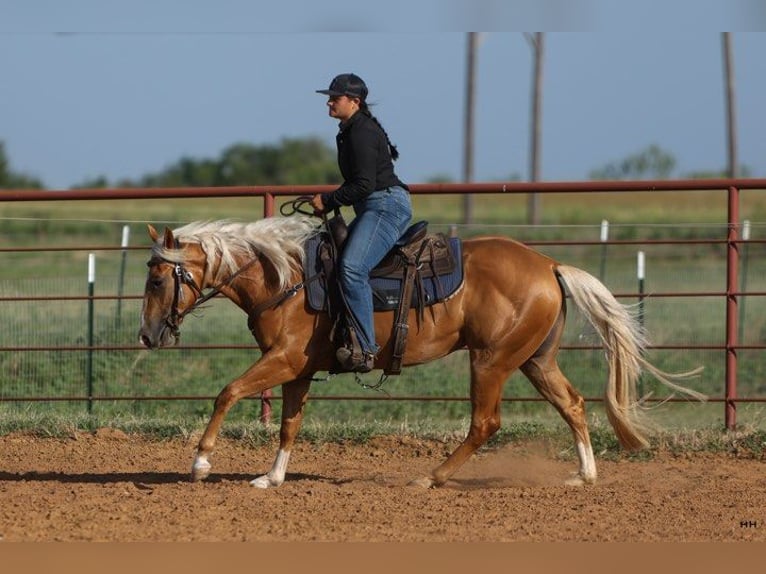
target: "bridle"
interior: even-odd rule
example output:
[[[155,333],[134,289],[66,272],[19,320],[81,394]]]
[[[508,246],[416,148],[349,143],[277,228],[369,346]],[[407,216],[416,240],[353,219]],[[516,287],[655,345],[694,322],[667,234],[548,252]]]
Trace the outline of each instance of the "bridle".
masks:
[[[211,287],[207,293],[197,284],[192,274],[179,262],[174,262],[154,256],[147,264],[148,268],[165,263],[173,265],[174,291],[172,306],[169,313],[164,322],[166,326],[174,337],[177,345],[180,338],[180,326],[185,316],[193,312],[210,300],[222,293],[223,289],[231,285],[237,277],[256,263],[258,258],[254,258],[234,272],[229,278],[215,286]],[[258,305],[251,313],[257,315],[280,304],[295,295],[308,284],[319,278],[322,273],[318,273],[303,281],[299,282]],[[179,310],[179,305],[184,299],[183,285],[188,286],[196,295],[196,300],[183,311]]]
[[[149,268],[163,264],[168,264],[173,265],[173,276],[174,282],[173,299],[170,311],[164,321],[166,328],[168,328],[174,337],[177,344],[180,337],[180,324],[185,316],[195,310],[205,302],[216,296],[220,293],[220,289],[204,294],[202,290],[196,282],[192,274],[184,267],[182,263],[174,262],[158,257],[154,257],[147,262]],[[182,311],[179,308],[179,304],[184,301],[183,285],[187,286],[194,292],[197,297],[194,303]]]
[[[174,290],[173,299],[170,311],[164,322],[174,337],[177,344],[180,337],[180,325],[185,317],[199,308],[207,302],[221,293],[223,289],[227,287],[241,274],[257,262],[257,257],[252,259],[248,263],[241,267],[226,280],[213,287],[206,293],[196,282],[192,274],[184,267],[183,263],[170,261],[159,257],[154,257],[146,264],[150,268],[164,263],[173,265]],[[196,296],[195,301],[181,312],[179,305],[184,299],[183,285],[188,286]]]

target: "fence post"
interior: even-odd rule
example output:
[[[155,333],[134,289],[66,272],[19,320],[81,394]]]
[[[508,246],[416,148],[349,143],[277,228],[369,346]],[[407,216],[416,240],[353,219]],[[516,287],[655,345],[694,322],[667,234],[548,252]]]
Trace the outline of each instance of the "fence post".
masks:
[[[736,425],[737,369],[738,301],[737,297],[738,287],[739,247],[737,242],[738,238],[739,212],[739,189],[731,185],[728,189],[728,223],[727,244],[726,329],[725,400],[725,425],[728,430],[734,430]]]
[[[637,269],[638,291],[639,295],[638,302],[638,321],[643,331],[645,325],[644,306],[645,278],[645,255],[643,251],[637,251]],[[639,393],[642,397],[644,394],[644,382],[643,377],[639,377]]]
[[[88,347],[86,363],[87,407],[87,412],[91,414],[93,403],[92,399],[93,393],[93,356],[94,334],[94,293],[95,271],[95,255],[90,253],[88,259],[88,310],[87,343]]]
[[[265,193],[263,197],[264,203],[264,209],[263,214],[264,218],[272,217],[275,212],[275,198],[274,194],[270,193]]]
[[[267,424],[271,421],[272,405],[271,401],[272,397],[272,389],[268,389],[261,393],[261,407],[260,422],[263,424]],[[271,193],[266,193],[264,196],[264,218],[272,217],[275,212],[275,196]]]
[[[122,240],[121,245],[122,249],[121,256],[121,260],[118,283],[118,292],[116,316],[116,328],[119,333],[121,326],[122,300],[124,289],[124,281],[126,265],[127,251],[130,227],[124,224],[122,232]]]
[[[742,236],[741,277],[739,289],[742,296],[739,307],[739,328],[738,341],[741,345],[744,340],[745,314],[745,306],[747,299],[746,293],[747,289],[748,262],[749,256],[750,221],[744,219],[742,227]]]
[[[607,256],[607,244],[609,232],[609,225],[608,221],[604,219],[601,223],[601,227],[600,238],[602,245],[601,249],[601,253],[600,270],[599,279],[603,282],[605,279]]]

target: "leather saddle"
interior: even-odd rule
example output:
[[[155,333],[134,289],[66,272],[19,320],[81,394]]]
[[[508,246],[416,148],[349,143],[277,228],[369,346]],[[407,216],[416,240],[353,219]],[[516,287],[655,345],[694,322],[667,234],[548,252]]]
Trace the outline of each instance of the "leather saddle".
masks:
[[[418,265],[421,276],[426,277],[445,275],[452,272],[457,264],[448,239],[443,233],[427,235],[427,221],[419,221],[409,227],[385,257],[371,272],[371,278],[380,277],[397,278],[405,276],[407,263],[412,260]]]
[[[399,374],[408,332],[408,319],[410,308],[416,308],[419,328],[426,307],[445,300],[462,285],[462,246],[458,238],[451,238],[442,233],[428,234],[427,221],[419,221],[409,227],[385,257],[373,270],[370,276],[375,311],[395,310],[393,329],[393,351],[390,364],[384,369],[385,374]],[[337,255],[341,252],[345,238],[345,223],[339,217],[328,220],[328,229],[311,238],[306,247],[305,275],[309,277],[319,273],[322,279],[308,286],[308,305],[315,310],[327,311],[337,327],[339,321],[348,323],[350,319],[336,276]]]

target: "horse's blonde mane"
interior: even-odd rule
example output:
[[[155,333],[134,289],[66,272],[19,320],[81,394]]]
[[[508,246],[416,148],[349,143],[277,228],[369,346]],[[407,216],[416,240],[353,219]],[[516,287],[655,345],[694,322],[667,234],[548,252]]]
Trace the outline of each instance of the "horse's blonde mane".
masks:
[[[304,242],[318,230],[315,224],[309,217],[293,216],[267,218],[253,222],[237,222],[229,220],[191,222],[173,231],[174,236],[181,243],[198,243],[206,255],[209,262],[219,259],[220,264],[216,266],[210,265],[216,269],[216,276],[205,279],[215,283],[224,281],[242,265],[260,253],[271,262],[277,274],[277,280],[280,288],[287,288],[293,275],[300,268],[304,253]],[[161,237],[153,247],[153,251],[156,256],[172,262],[184,262],[186,255],[183,249],[165,249]]]

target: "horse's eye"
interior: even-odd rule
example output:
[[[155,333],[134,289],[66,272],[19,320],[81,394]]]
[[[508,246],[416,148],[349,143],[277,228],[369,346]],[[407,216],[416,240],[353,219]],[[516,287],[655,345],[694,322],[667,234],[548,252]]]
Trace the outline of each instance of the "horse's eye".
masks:
[[[150,280],[149,282],[152,288],[159,288],[163,285],[164,281],[165,280],[161,277],[155,277],[151,279]]]

